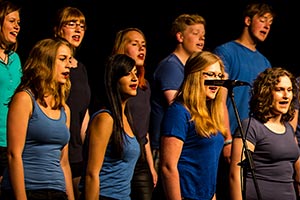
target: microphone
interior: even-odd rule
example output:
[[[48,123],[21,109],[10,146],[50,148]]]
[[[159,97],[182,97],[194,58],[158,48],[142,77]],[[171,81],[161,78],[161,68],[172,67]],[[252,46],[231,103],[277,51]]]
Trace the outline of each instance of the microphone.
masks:
[[[232,88],[238,86],[252,86],[247,82],[236,80],[229,80],[231,79],[223,80],[219,80],[215,79],[213,80],[205,80],[204,85],[219,86],[225,87],[228,88]]]

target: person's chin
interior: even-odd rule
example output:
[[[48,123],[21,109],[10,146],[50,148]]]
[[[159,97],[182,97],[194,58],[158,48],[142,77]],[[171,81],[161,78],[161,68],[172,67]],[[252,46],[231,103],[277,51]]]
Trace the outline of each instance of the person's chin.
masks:
[[[210,94],[206,96],[207,101],[208,100],[212,100],[215,99],[216,95],[214,94]]]

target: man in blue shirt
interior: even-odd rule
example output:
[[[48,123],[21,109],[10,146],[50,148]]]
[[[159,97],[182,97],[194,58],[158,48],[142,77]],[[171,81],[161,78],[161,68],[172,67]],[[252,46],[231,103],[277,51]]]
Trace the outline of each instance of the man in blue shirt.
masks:
[[[217,47],[213,52],[221,57],[225,66],[226,75],[228,79],[244,81],[251,84],[258,74],[272,65],[267,58],[258,51],[256,47],[259,42],[264,42],[269,33],[275,15],[271,6],[263,3],[254,3],[246,6],[243,15],[243,27],[241,35],[236,39],[228,42]],[[219,174],[217,185],[217,199],[222,200],[229,200],[228,174],[231,151],[231,144],[230,140],[224,144],[223,153],[224,158],[220,157]],[[249,116],[249,103],[251,92],[251,88],[246,86],[241,87],[236,87],[229,91],[234,93],[234,99],[241,121]],[[224,103],[225,111],[228,110],[225,114],[225,122],[232,135],[238,127],[238,122],[231,99],[229,97],[233,94],[228,94],[228,91],[224,90]]]

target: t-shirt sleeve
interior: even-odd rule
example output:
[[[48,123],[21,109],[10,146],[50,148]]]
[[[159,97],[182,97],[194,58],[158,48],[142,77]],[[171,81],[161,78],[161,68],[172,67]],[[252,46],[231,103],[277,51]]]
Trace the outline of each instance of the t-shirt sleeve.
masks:
[[[169,62],[165,62],[160,68],[159,76],[158,77],[158,81],[160,82],[161,88],[162,91],[167,90],[177,90],[180,86],[184,78],[183,68],[175,62],[173,61],[167,61]]]
[[[177,138],[183,141],[185,141],[187,135],[188,129],[189,118],[188,113],[183,106],[178,104],[176,105],[172,104],[174,105],[169,106],[165,114],[162,122],[161,131],[162,136],[172,136]]]
[[[225,69],[225,70],[228,74],[229,70],[230,64],[230,55],[228,51],[222,46],[217,47],[216,50],[215,48],[213,52],[220,57],[224,65]]]
[[[251,142],[254,146],[256,143],[258,139],[259,141],[259,138],[257,138],[257,130],[259,130],[260,129],[258,121],[252,118],[249,118],[244,120],[240,123],[242,123],[242,127],[243,133],[246,139],[247,140]],[[239,127],[237,127],[237,128],[234,135],[235,138],[242,138],[242,136],[243,136]]]

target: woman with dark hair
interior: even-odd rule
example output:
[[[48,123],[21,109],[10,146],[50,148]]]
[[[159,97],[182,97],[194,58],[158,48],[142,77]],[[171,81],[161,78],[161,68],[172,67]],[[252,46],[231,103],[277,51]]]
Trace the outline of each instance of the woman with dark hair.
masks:
[[[294,130],[290,123],[294,116],[295,111],[294,104],[297,89],[295,79],[291,73],[282,68],[268,68],[259,74],[254,82],[250,102],[250,117],[242,121],[242,128],[244,135],[242,134],[240,129],[236,129],[233,142],[231,163],[230,168],[230,183],[232,200],[242,200],[244,196],[248,200],[258,199],[258,193],[260,191],[261,199],[266,200],[280,200],[284,199],[297,200],[294,184],[298,187],[300,179],[299,178],[300,168],[299,151]],[[253,158],[254,171],[255,177],[248,168],[241,168],[240,164],[245,158],[244,145],[242,137],[244,138],[248,148]],[[259,191],[256,190],[254,178],[256,178]],[[246,160],[246,164],[250,161]]]
[[[91,200],[92,199],[115,199],[130,200],[130,183],[132,178],[135,165],[140,155],[140,145],[133,129],[130,113],[128,112],[127,105],[128,99],[137,95],[138,79],[137,71],[134,60],[130,57],[124,54],[116,54],[110,57],[106,65],[104,81],[106,94],[106,105],[92,116],[88,127],[87,134],[84,146],[84,165],[85,169],[80,182],[81,199]]]
[[[127,104],[132,116],[133,124],[139,138],[143,145],[142,153],[135,167],[135,169],[131,183],[131,198],[135,200],[151,200],[153,190],[156,185],[158,176],[154,166],[153,156],[151,151],[149,133],[148,134],[151,107],[150,104],[151,90],[149,82],[145,79],[145,61],[147,53],[147,47],[145,35],[140,29],[131,27],[119,31],[116,35],[112,54],[126,54],[135,60],[139,81],[137,92],[137,96],[129,99]]]

